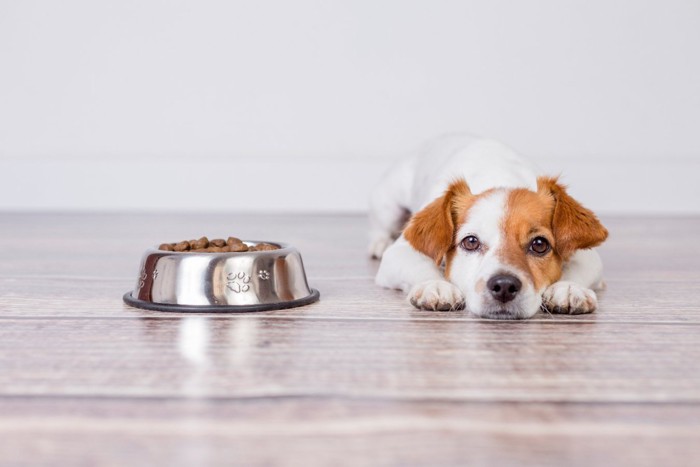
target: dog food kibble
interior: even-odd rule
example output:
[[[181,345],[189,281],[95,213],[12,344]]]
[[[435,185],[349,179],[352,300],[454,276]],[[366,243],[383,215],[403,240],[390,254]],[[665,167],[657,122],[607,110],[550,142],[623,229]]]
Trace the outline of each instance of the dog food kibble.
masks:
[[[255,246],[255,251],[268,251],[275,250],[279,249],[279,247],[275,245],[267,243],[260,243]]]
[[[180,252],[189,250],[190,246],[189,242],[185,241],[177,243],[173,247],[174,251]]]
[[[239,252],[256,251],[268,251],[280,249],[278,245],[267,243],[260,243],[250,246],[238,238],[234,237],[228,237],[227,240],[219,239],[210,240],[206,237],[202,237],[197,240],[182,241],[175,243],[164,243],[160,245],[158,249],[162,251],[190,252],[205,253]]]
[[[209,245],[209,241],[207,237],[201,237],[200,239],[195,241],[194,243],[190,242],[191,248],[192,249],[205,249],[210,246]]]
[[[229,246],[242,244],[242,242],[239,238],[233,237],[228,237],[226,244]]]
[[[249,247],[245,244],[241,242],[242,243],[235,243],[227,246],[229,252],[241,252],[248,251]]]

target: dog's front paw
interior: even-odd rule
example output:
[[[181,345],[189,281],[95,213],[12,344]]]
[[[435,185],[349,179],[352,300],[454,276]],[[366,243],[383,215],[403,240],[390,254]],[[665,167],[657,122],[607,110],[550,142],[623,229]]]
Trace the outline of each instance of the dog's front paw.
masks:
[[[561,281],[553,284],[544,291],[543,298],[543,304],[551,313],[574,314],[581,314],[594,312],[597,307],[597,297],[593,290],[583,287],[573,282],[565,281]]]
[[[408,298],[410,303],[418,309],[427,310],[447,311],[460,309],[464,307],[465,301],[464,295],[456,286],[449,282],[442,280],[430,280],[418,284],[413,287],[409,293]]]

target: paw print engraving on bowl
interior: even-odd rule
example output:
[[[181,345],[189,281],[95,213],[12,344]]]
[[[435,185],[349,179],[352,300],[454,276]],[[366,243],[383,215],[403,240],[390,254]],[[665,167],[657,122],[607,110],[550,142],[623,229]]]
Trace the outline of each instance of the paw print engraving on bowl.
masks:
[[[139,281],[138,288],[139,290],[143,288],[145,284],[145,281],[147,277],[147,272],[146,274],[145,266],[141,271],[141,273],[139,277]]]
[[[247,273],[241,271],[237,273],[233,272],[227,275],[227,288],[236,293],[243,293],[249,291],[250,287],[249,283],[251,279],[250,275],[246,274]]]
[[[265,270],[260,270],[258,273],[258,277],[262,280],[267,280],[270,278],[270,274],[269,271]]]
[[[158,270],[156,269],[154,269],[152,275],[152,279],[155,281],[159,274]]]

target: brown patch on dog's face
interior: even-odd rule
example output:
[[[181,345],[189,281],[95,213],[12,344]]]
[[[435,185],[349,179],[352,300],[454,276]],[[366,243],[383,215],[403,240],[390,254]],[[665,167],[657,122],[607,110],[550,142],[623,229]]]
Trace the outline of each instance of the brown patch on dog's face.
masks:
[[[509,192],[502,229],[503,245],[499,255],[504,263],[511,265],[526,274],[533,284],[535,290],[542,290],[549,285],[557,281],[561,277],[562,265],[562,259],[555,249],[555,239],[552,230],[552,214],[554,207],[554,202],[552,198],[524,189],[516,189]],[[545,254],[538,254],[530,250],[531,243],[537,238],[544,238],[551,248]]]
[[[454,242],[455,226],[462,222],[474,199],[466,182],[463,179],[452,183],[443,195],[432,202],[412,217],[403,233],[408,242],[417,250],[430,257],[439,265],[447,255],[447,269],[454,254]]]
[[[567,194],[564,187],[558,184],[555,179],[542,178],[538,180],[538,192],[521,189],[511,190],[508,196],[507,206],[502,228],[504,243],[500,253],[504,263],[512,265],[529,276],[537,290],[541,290],[555,282],[561,277],[563,262],[569,259],[576,250],[597,246],[607,238],[607,231],[592,212],[581,205]],[[536,238],[545,239],[550,247],[545,253],[539,254],[530,248]]]

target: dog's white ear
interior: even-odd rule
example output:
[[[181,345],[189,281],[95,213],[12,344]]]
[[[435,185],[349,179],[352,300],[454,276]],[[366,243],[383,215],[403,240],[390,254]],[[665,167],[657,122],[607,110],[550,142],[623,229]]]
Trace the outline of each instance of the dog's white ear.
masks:
[[[540,177],[538,181],[538,192],[554,198],[554,206],[552,218],[552,227],[555,240],[555,249],[565,261],[578,249],[587,249],[600,245],[608,237],[608,231],[600,222],[595,214],[571,197],[566,191],[566,187],[558,182],[558,178]]]
[[[461,179],[452,183],[443,195],[433,201],[419,212],[413,215],[404,231],[404,236],[415,249],[430,257],[439,265],[448,251],[454,246],[455,227],[458,214],[467,209],[473,197],[465,180]]]

